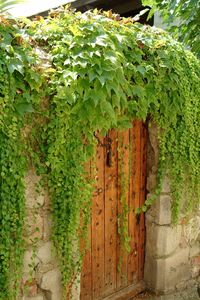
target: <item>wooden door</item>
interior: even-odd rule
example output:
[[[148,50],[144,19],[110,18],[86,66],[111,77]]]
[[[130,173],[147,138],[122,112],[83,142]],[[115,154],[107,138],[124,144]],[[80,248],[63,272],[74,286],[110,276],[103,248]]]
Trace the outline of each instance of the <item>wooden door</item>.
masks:
[[[90,241],[90,246],[85,257],[83,265],[81,283],[81,300],[120,299],[130,299],[143,288],[142,279],[143,279],[145,227],[143,214],[136,216],[134,210],[143,204],[145,196],[146,158],[146,130],[144,124],[140,121],[134,121],[133,128],[123,131],[111,130],[107,137],[99,139],[99,144],[97,148],[95,180],[96,183],[92,207],[92,219],[88,238]],[[120,199],[122,195],[129,208],[127,224],[130,237],[130,242],[131,250],[129,254],[125,253],[122,249],[118,232],[118,227],[119,221],[118,216],[122,210],[122,205]],[[128,185],[122,178],[123,173],[124,178],[128,178]],[[122,270],[117,270],[120,264]],[[126,187],[122,186],[126,184]]]

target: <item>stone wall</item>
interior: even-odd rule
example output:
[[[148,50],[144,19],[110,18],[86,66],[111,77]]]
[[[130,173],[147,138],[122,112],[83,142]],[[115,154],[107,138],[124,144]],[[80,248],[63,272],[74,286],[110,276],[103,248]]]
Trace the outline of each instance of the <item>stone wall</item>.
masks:
[[[157,293],[166,294],[194,286],[200,282],[200,211],[187,222],[183,215],[178,225],[174,226],[171,219],[171,203],[169,183],[166,177],[163,185],[162,192],[159,198],[149,210],[146,214],[146,247],[145,270],[145,281],[148,287]],[[34,170],[30,170],[26,177],[26,197],[27,215],[25,235],[26,235],[27,247],[24,258],[24,272],[22,282],[22,295],[20,300],[62,300],[61,276],[55,256],[53,255],[52,242],[50,241],[51,223],[51,213],[47,192],[37,193],[36,189],[39,179],[35,174]],[[148,174],[147,187],[150,196],[156,185],[156,176],[158,161],[158,152],[157,129],[153,124],[149,131],[148,156],[148,166],[147,170]],[[69,300],[78,300],[80,297],[80,285],[79,283],[73,287],[73,295]]]
[[[50,207],[47,192],[38,193],[36,190],[39,179],[35,174],[34,170],[30,170],[25,179],[26,185],[26,199],[27,215],[25,235],[26,235],[27,247],[24,258],[24,269],[22,283],[22,295],[21,299],[26,300],[62,300],[61,275],[57,265],[56,257],[53,254],[52,243],[50,240],[51,222]]]
[[[196,286],[200,283],[200,210],[188,220],[182,215],[177,226],[173,225],[171,217],[171,203],[169,183],[168,179],[165,178],[161,194],[159,198],[149,210],[146,214],[146,246],[145,269],[145,281],[148,287],[159,294],[167,294],[176,291]],[[158,152],[157,129],[155,125],[152,125],[149,129],[148,162],[148,171],[147,188],[150,196],[156,185],[156,176],[158,161]]]

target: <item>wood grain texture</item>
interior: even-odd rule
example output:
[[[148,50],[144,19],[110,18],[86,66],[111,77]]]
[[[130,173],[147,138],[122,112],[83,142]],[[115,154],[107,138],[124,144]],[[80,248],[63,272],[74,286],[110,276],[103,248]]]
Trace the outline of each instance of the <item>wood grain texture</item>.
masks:
[[[140,282],[136,284],[130,285],[127,287],[118,291],[115,293],[107,297],[102,299],[103,300],[135,300],[132,298],[141,292],[145,289],[145,283],[142,281],[140,281]]]
[[[147,152],[147,129],[145,125],[146,124],[141,124],[141,164],[140,168],[141,172],[140,199],[140,208],[144,203],[146,195],[146,172]],[[144,274],[144,267],[145,247],[145,217],[143,212],[141,215],[140,221],[139,236],[139,247],[138,252],[139,256],[139,260],[138,277],[140,281],[143,278]]]
[[[81,248],[84,249],[87,247],[85,256],[84,257],[81,275],[81,292],[80,299],[87,300],[92,300],[91,289],[92,291],[92,266],[91,247],[91,233],[92,227],[90,223],[88,226],[88,241],[81,241]],[[86,171],[91,178],[91,162],[88,162],[85,167]],[[85,244],[88,242],[88,245]]]
[[[130,151],[129,144],[129,130],[124,131],[119,131],[118,136],[118,196],[118,214],[123,213],[123,208],[121,204],[121,197],[125,197],[125,202],[128,207],[129,205],[129,187],[130,183],[129,172],[130,154],[129,149]],[[126,250],[122,247],[119,234],[118,233],[117,240],[117,288],[118,290],[127,286],[128,284],[127,276],[128,274],[128,254]],[[128,215],[126,225],[128,229],[128,224]],[[124,180],[121,178],[124,177]],[[124,191],[126,191],[125,193],[124,195]]]
[[[91,241],[91,246],[85,257],[82,271],[81,288],[81,300],[91,300],[128,299],[137,293],[143,276],[144,262],[144,253],[145,231],[144,215],[136,216],[135,209],[139,207],[144,203],[146,182],[146,146],[147,132],[145,127],[140,120],[133,121],[133,128],[123,131],[111,130],[105,138],[99,137],[99,144],[97,148],[96,161],[95,189],[92,204],[92,219],[88,237]],[[130,242],[131,250],[129,254],[125,253],[122,249],[118,232],[118,220],[117,216],[122,210],[120,199],[120,195],[122,190],[122,182],[120,178],[120,172],[119,168],[120,164],[120,156],[118,151],[119,143],[121,144],[121,151],[123,158],[123,171],[125,178],[129,178],[125,194],[125,200],[129,207],[128,221],[128,229],[130,237]],[[121,256],[122,262],[121,274],[117,271],[119,262]]]
[[[130,202],[129,207],[130,205],[129,226],[129,232],[131,239],[131,252],[128,259],[128,281],[130,285],[138,281],[138,269],[139,265],[138,254],[138,250],[139,236],[137,220],[135,212],[135,209],[139,207],[140,203],[140,191],[141,175],[140,177],[141,171],[140,167],[141,151],[141,145],[140,140],[141,136],[140,133],[141,123],[138,121],[134,121],[133,127],[131,131],[132,153],[132,173],[130,185]]]
[[[92,239],[91,243],[92,247],[91,252],[92,250],[92,299],[100,299],[101,296],[104,290],[104,276],[105,272],[104,267],[104,256],[105,230],[104,225],[105,221],[104,217],[105,217],[104,213],[105,207],[105,195],[104,180],[105,168],[104,149],[100,144],[97,149],[96,168],[96,173],[95,177],[96,183],[93,201],[92,210]],[[101,139],[101,143],[103,143],[103,139]]]
[[[107,162],[105,165],[105,262],[104,260],[105,268],[105,279],[104,296],[108,295],[113,292],[116,288],[116,273],[117,259],[116,255],[117,241],[117,200],[118,196],[117,183],[117,133],[115,130],[111,130],[108,136],[111,140],[111,146],[110,153],[112,161],[110,167]],[[106,157],[108,154],[106,152]]]

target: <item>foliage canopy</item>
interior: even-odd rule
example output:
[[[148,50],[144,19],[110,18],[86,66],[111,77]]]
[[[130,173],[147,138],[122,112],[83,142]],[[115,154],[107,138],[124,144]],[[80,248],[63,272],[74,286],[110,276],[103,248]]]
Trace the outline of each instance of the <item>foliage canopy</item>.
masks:
[[[187,46],[189,46],[192,51],[200,58],[200,0],[172,0],[168,1],[160,0],[142,0],[143,5],[148,5],[152,6],[151,14],[158,10],[161,14],[165,23],[166,23],[169,30],[177,38]]]
[[[158,174],[158,188],[155,192],[155,197],[158,195],[164,173],[170,175],[173,200],[172,209],[176,221],[182,205],[182,194],[187,195],[188,199],[183,208],[188,212],[199,206],[199,191],[200,165],[199,152],[200,134],[199,130],[200,120],[199,82],[200,72],[199,62],[192,53],[183,49],[182,45],[174,40],[164,31],[134,23],[129,19],[116,20],[110,13],[88,12],[84,14],[63,10],[59,12],[53,12],[45,21],[42,17],[37,20],[24,23],[5,20],[1,23],[0,32],[2,42],[0,46],[1,63],[0,108],[0,148],[1,152],[0,171],[1,192],[0,206],[0,299],[14,299],[21,266],[21,259],[24,247],[22,234],[24,219],[24,177],[29,165],[33,164],[49,189],[54,223],[52,236],[60,259],[64,285],[80,270],[82,255],[79,242],[85,235],[90,217],[91,195],[93,183],[88,177],[84,167],[85,163],[93,156],[97,141],[94,133],[98,131],[105,135],[112,128],[130,128],[132,119],[141,119],[145,121],[149,116],[160,127],[160,160]],[[147,199],[142,210],[146,210],[153,200]],[[80,252],[76,259],[73,254],[75,244]]]

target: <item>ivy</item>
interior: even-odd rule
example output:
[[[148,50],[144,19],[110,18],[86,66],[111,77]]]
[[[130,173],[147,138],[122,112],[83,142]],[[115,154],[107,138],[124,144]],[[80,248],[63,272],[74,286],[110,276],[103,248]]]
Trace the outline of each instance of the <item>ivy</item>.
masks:
[[[53,220],[52,238],[58,255],[63,276],[63,284],[70,284],[80,270],[84,251],[79,243],[86,236],[90,215],[93,181],[85,166],[94,156],[97,141],[96,132],[104,135],[112,128],[121,129],[130,128],[133,118],[145,120],[150,117],[160,127],[160,155],[158,175],[158,185],[154,198],[159,194],[163,176],[167,173],[170,177],[173,200],[172,207],[174,221],[178,220],[179,213],[183,210],[188,213],[199,206],[199,182],[200,174],[199,143],[200,139],[199,124],[199,83],[200,71],[199,62],[195,56],[183,49],[182,45],[174,40],[164,31],[135,23],[130,19],[120,19],[110,13],[88,12],[84,14],[75,13],[67,9],[51,13],[47,19],[39,18],[35,21],[27,21],[23,24],[5,20],[0,29],[2,42],[0,54],[2,62],[0,66],[1,77],[0,88],[1,97],[0,132],[1,165],[0,260],[1,275],[0,286],[0,299],[12,299],[11,292],[19,277],[23,252],[24,188],[23,179],[28,168],[28,162],[35,165],[49,191]],[[121,199],[125,210],[121,214],[126,223],[126,215],[123,191]],[[147,199],[142,210],[146,211],[153,200]],[[126,225],[121,230],[126,235]],[[126,249],[128,237],[122,237],[126,242]],[[13,267],[13,276],[9,276]],[[120,172],[124,174],[122,165]]]
[[[143,0],[142,3],[144,6],[149,5],[152,7],[150,11],[149,16],[153,16],[155,11],[159,11],[165,24],[167,25],[167,30],[171,32],[174,37],[177,38],[194,52],[200,58],[200,42],[199,38],[200,20],[199,16],[200,14],[200,4],[198,0],[190,0],[186,1],[180,0],[181,1],[173,0],[166,1],[160,0]]]
[[[24,188],[24,184],[23,180],[26,172],[27,160],[25,156],[22,130],[24,125],[24,118],[26,113],[33,110],[32,104],[36,101],[35,94],[35,88],[37,85],[37,76],[34,70],[34,54],[25,39],[23,39],[20,30],[15,22],[6,20],[1,16],[0,33],[1,42],[0,47],[0,121],[0,151],[1,155],[0,164],[0,299],[14,299],[19,291],[19,286],[23,257],[24,242],[23,235],[23,230],[25,210]]]

